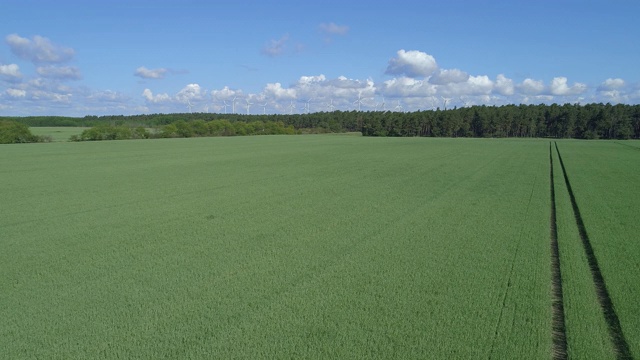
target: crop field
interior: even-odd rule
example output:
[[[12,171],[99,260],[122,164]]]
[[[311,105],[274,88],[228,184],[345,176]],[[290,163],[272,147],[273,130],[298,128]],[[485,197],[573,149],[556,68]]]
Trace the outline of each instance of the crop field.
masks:
[[[175,139],[0,145],[0,319],[0,348],[5,358],[468,358],[513,359],[576,358],[612,359],[640,355],[640,246],[635,235],[640,232],[640,146],[634,142],[549,140],[388,138],[306,135]]]
[[[88,129],[87,127],[29,127],[30,131],[35,135],[44,136],[51,136],[51,141],[56,142],[67,142],[72,135],[78,135],[82,133],[82,131]]]

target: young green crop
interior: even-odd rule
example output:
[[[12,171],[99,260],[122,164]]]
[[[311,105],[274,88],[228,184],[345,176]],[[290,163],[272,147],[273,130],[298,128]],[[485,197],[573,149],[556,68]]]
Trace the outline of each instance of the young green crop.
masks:
[[[640,224],[637,220],[640,205],[640,150],[634,142],[591,142],[563,141],[558,143],[579,208],[596,257],[624,335],[632,354],[637,356],[640,352],[640,304],[637,300],[640,296],[640,286],[636,279],[640,278],[640,267],[638,261],[640,257],[640,247],[637,243],[637,235],[640,231]]]
[[[371,138],[348,136],[253,137],[141,140],[121,142],[63,143],[3,146],[0,152],[1,199],[0,216],[0,272],[0,316],[3,320],[0,345],[7,357],[80,358],[113,357],[146,358],[547,358],[551,350],[551,324],[549,250],[549,184],[548,141],[534,140]]]
[[[552,151],[554,170],[554,180],[560,262],[562,274],[562,281],[567,342],[569,358],[580,359],[592,358],[597,359],[614,359],[615,355],[610,341],[608,329],[597,297],[588,263],[579,233],[559,159],[555,147],[552,147]]]

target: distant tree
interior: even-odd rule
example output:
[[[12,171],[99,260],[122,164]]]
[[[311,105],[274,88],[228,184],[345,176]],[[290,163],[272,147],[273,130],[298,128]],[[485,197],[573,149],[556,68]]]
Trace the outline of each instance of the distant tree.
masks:
[[[0,144],[26,143],[39,142],[51,141],[45,137],[37,136],[32,134],[28,126],[14,121],[10,121],[2,120],[0,123]]]

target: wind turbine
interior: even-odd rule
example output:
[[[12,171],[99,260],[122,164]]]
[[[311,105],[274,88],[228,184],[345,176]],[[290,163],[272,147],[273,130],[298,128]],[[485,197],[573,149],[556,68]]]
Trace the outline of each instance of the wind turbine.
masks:
[[[357,108],[359,112],[361,111],[361,107],[362,101],[361,92],[359,92],[358,95],[358,99],[354,101],[354,104],[357,104]]]
[[[247,115],[249,115],[250,111],[250,106],[254,104],[250,102],[248,98],[244,99],[246,100],[246,107]]]
[[[209,111],[209,106],[207,103],[204,107],[205,114],[206,113],[210,112]]]
[[[259,105],[263,107],[263,115],[266,115],[266,109],[268,102],[263,103],[265,104]]]
[[[227,114],[227,110],[228,104],[226,100],[223,100],[224,108],[224,113]]]
[[[289,112],[290,116],[292,114],[294,109],[295,109],[295,106],[293,100],[291,100],[291,102],[289,106]]]
[[[237,98],[237,96],[234,96],[233,100],[232,98],[232,113],[236,114],[235,113],[235,102]]]
[[[443,107],[446,112],[447,109],[447,103],[452,99],[450,98],[441,97],[443,101]]]
[[[385,102],[384,96],[382,96],[382,98],[381,107],[383,112],[386,111]]]
[[[189,113],[192,113],[192,109],[193,105],[190,102],[188,98],[187,101],[187,107],[189,111]]]
[[[303,108],[305,110],[308,115],[310,111],[310,103],[312,99],[313,98],[309,98],[306,102]]]
[[[393,109],[397,111],[403,112],[403,108],[399,99],[397,100],[397,104],[395,108]]]
[[[431,110],[434,111],[437,109],[437,98],[434,96],[432,96],[428,99],[430,99]]]
[[[333,99],[330,99],[330,101],[327,105],[327,109],[328,108],[330,112],[333,112],[335,108],[335,106],[333,104]]]
[[[460,101],[464,104],[464,107],[469,107],[470,104],[471,103],[462,96],[459,97]]]

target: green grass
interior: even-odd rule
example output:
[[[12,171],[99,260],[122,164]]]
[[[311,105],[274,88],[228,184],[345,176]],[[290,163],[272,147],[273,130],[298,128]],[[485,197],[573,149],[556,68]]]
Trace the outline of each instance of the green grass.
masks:
[[[311,135],[148,140],[11,145],[0,146],[1,205],[0,210],[0,319],[0,347],[7,358],[495,358],[547,358],[551,356],[551,324],[549,226],[549,141],[531,140],[387,138]]]
[[[640,222],[637,217],[640,212],[640,155],[637,142],[627,141],[608,142],[604,141],[586,142],[572,141],[563,141],[558,143],[584,223],[624,333],[632,353],[636,356],[640,355],[640,283],[640,248],[637,238],[640,233]]]
[[[83,127],[29,127],[30,131],[35,135],[44,136],[51,136],[53,142],[67,142],[72,135],[78,135],[82,133],[82,131],[89,128]]]

